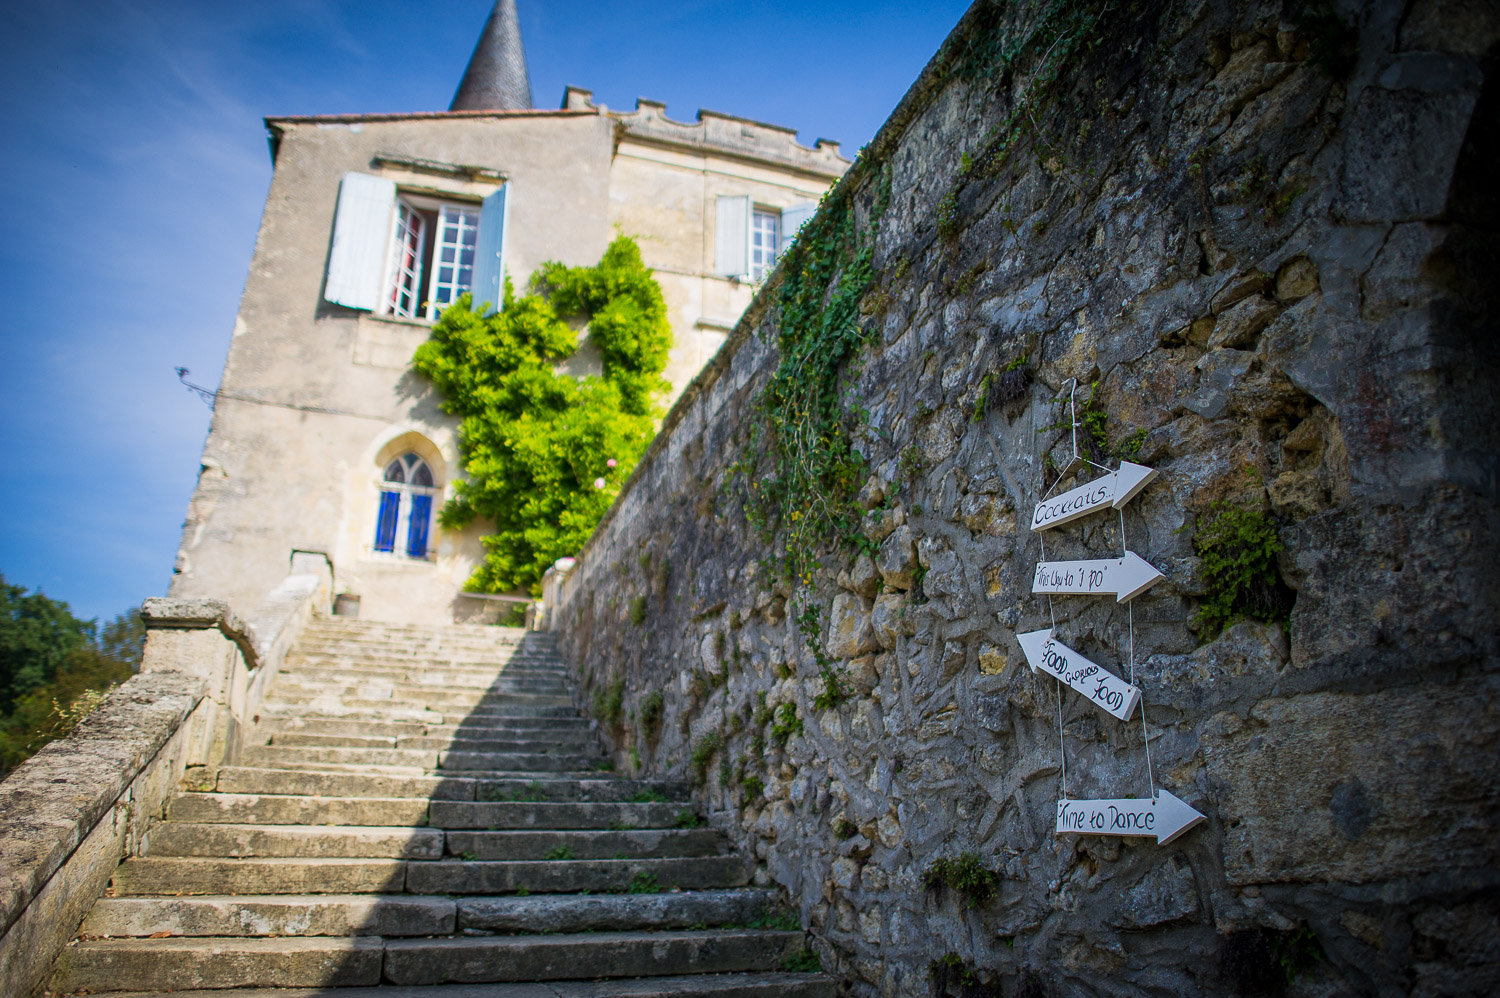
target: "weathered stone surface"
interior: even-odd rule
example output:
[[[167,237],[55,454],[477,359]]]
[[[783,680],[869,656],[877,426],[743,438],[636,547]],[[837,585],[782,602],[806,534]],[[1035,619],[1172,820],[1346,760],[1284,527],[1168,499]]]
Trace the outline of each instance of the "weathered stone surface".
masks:
[[[58,867],[101,820],[143,768],[166,743],[205,694],[205,680],[167,671],[135,676],[111,693],[97,710],[81,722],[70,737],[50,743],[0,783],[0,866],[0,933],[9,927]]]
[[[188,937],[282,936],[402,936],[444,934],[455,931],[456,904],[452,899],[401,895],[322,895],[285,897],[244,895],[235,897],[102,898],[89,913],[80,930],[84,935],[149,938],[163,933]]]
[[[407,864],[401,860],[325,858],[318,859],[284,858],[261,859],[175,858],[134,858],[120,865],[110,883],[119,896],[170,894],[238,894],[379,893],[402,890]],[[417,893],[430,893],[420,888]]]
[[[1236,885],[1277,881],[1336,881],[1364,883],[1458,868],[1491,866],[1500,861],[1500,850],[1491,821],[1471,805],[1500,775],[1500,757],[1474,719],[1500,714],[1500,681],[1492,677],[1448,685],[1367,694],[1319,693],[1267,700],[1256,706],[1245,723],[1227,718],[1204,746],[1208,772],[1224,788],[1219,805],[1226,819],[1225,874]],[[1253,731],[1257,749],[1253,754],[1226,751],[1231,731],[1242,736]]]
[[[880,645],[871,622],[872,602],[853,593],[840,593],[834,597],[829,618],[828,638],[826,645],[828,654],[835,658],[853,658],[879,649]]]
[[[501,932],[541,933],[683,928],[691,926],[749,922],[776,904],[776,891],[744,889],[731,891],[704,890],[670,895],[657,894],[459,899],[459,927]]]
[[[892,588],[905,590],[911,587],[913,570],[917,567],[916,552],[912,532],[905,523],[894,529],[881,543],[876,563],[884,584]]]
[[[860,998],[928,990],[930,961],[952,952],[1007,995],[1035,975],[1048,994],[1230,994],[1242,989],[1219,956],[1231,930],[1312,931],[1325,958],[1291,989],[1309,994],[1484,993],[1494,904],[1481,904],[1500,839],[1500,717],[1491,688],[1500,661],[1496,382],[1492,107],[1494,16],[1471,3],[1345,6],[1329,21],[1240,0],[1234,3],[1108,7],[1106,42],[1059,65],[1053,90],[1021,104],[1052,33],[1015,68],[983,61],[1047,21],[1033,4],[979,5],[824,211],[848,209],[872,253],[860,352],[839,375],[848,406],[870,415],[851,435],[872,473],[851,505],[884,590],[863,604],[851,544],[815,552],[821,563],[784,586],[758,566],[781,555],[789,533],[766,539],[746,522],[736,497],[688,517],[697,489],[747,462],[760,389],[779,359],[775,279],[723,350],[736,380],[708,407],[686,403],[556,594],[553,626],[579,677],[628,677],[627,709],[664,690],[662,740],[641,762],[645,775],[682,775],[695,741],[717,731],[731,766],[706,772],[706,792],[764,884],[783,884]],[[1068,794],[1136,798],[1165,787],[1209,819],[1171,845],[1052,833],[1065,765]],[[1044,628],[1143,690],[1143,713],[1118,723],[1025,667],[1015,635]],[[1202,613],[1222,591],[1204,529],[1225,502],[1275,532],[1273,580],[1257,580],[1224,627]],[[1041,535],[1017,527],[1044,492],[1099,475],[1073,466],[1075,417],[1078,456],[1110,469],[1126,458],[1160,473],[1123,511],[1101,511]],[[1125,548],[1151,559],[1167,579],[1127,605],[1083,596],[1041,600],[1029,592],[1036,561],[1117,558]],[[617,623],[637,553],[648,547],[673,563],[673,590],[647,635]],[[692,615],[718,603],[741,656],[719,684],[691,693],[678,677],[706,626]],[[934,860],[968,853],[999,875],[997,898],[973,908],[922,886]],[[865,615],[881,654],[852,656],[834,693],[825,674],[835,647],[797,628],[809,606],[856,634]],[[1015,397],[979,399],[1018,369]],[[1249,530],[1219,553],[1250,560]],[[619,766],[631,761],[632,735],[610,744]],[[1017,106],[1039,110],[1032,127],[1014,127]]]
[[[386,945],[384,979],[395,985],[437,984],[442,982],[529,981],[578,978],[580,970],[593,977],[632,977],[686,972],[711,973],[775,969],[801,945],[801,933],[740,931],[736,932],[678,932],[655,937],[642,934],[593,933],[581,936],[458,938],[426,940],[393,940]]]
[[[187,979],[210,988],[374,985],[380,982],[384,946],[379,938],[358,937],[342,939],[321,938],[178,940],[87,940],[64,951],[50,985],[57,991],[170,990]]]

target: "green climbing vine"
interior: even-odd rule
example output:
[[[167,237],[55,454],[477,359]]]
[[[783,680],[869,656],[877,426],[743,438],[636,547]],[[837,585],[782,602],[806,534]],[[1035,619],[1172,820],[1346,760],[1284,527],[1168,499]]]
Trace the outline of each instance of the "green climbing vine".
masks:
[[[869,225],[858,225],[852,196],[846,188],[835,188],[801,231],[782,265],[776,332],[778,365],[756,401],[748,453],[759,456],[736,467],[746,481],[748,518],[768,541],[779,532],[785,543],[783,574],[809,582],[818,550],[832,540],[856,535],[860,517],[854,499],[865,472],[865,457],[852,444],[852,432],[864,413],[848,405],[840,390],[840,380],[872,333],[861,322],[860,302],[873,284],[871,228],[889,201],[889,169],[878,176]]]
[[[442,392],[444,410],[461,417],[460,444],[466,476],[440,515],[443,527],[458,528],[476,521],[493,521],[494,531],[484,538],[486,556],[467,583],[470,591],[498,591],[537,586],[543,572],[557,558],[577,552],[613,500],[653,436],[671,334],[663,295],[633,240],[622,235],[612,242],[598,265],[580,267],[546,263],[534,275],[531,293],[517,296],[507,281],[503,311],[486,316],[474,310],[467,295],[447,308],[414,358],[414,367]],[[588,338],[602,359],[602,374],[578,377],[557,371],[557,365],[578,350],[578,335],[565,318],[588,321]]]

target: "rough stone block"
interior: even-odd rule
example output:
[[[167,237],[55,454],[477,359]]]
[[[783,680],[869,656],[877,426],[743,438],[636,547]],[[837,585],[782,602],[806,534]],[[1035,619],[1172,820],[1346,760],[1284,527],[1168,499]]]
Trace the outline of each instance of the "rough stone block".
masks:
[[[878,650],[880,646],[871,622],[872,602],[853,593],[843,592],[834,597],[831,608],[826,646],[828,654],[834,658],[848,659]]]

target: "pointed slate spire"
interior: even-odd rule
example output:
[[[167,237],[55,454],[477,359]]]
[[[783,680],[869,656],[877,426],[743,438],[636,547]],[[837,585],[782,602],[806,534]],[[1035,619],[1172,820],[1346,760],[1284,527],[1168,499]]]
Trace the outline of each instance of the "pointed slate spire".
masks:
[[[515,0],[497,0],[482,31],[449,110],[524,110],[533,107]]]

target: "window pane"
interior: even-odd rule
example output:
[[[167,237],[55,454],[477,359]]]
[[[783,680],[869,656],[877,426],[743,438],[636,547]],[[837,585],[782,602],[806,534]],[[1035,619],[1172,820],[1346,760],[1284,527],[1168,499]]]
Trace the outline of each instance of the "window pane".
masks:
[[[382,552],[390,552],[394,550],[395,538],[398,520],[400,493],[393,491],[381,492],[377,514],[377,529],[374,544],[374,550]]]
[[[406,473],[401,460],[399,459],[390,463],[386,468],[384,477],[386,481],[396,483],[402,483],[406,482]]]
[[[412,484],[424,487],[433,487],[434,483],[432,475],[429,468],[425,463],[421,463],[415,470],[412,476]]]

